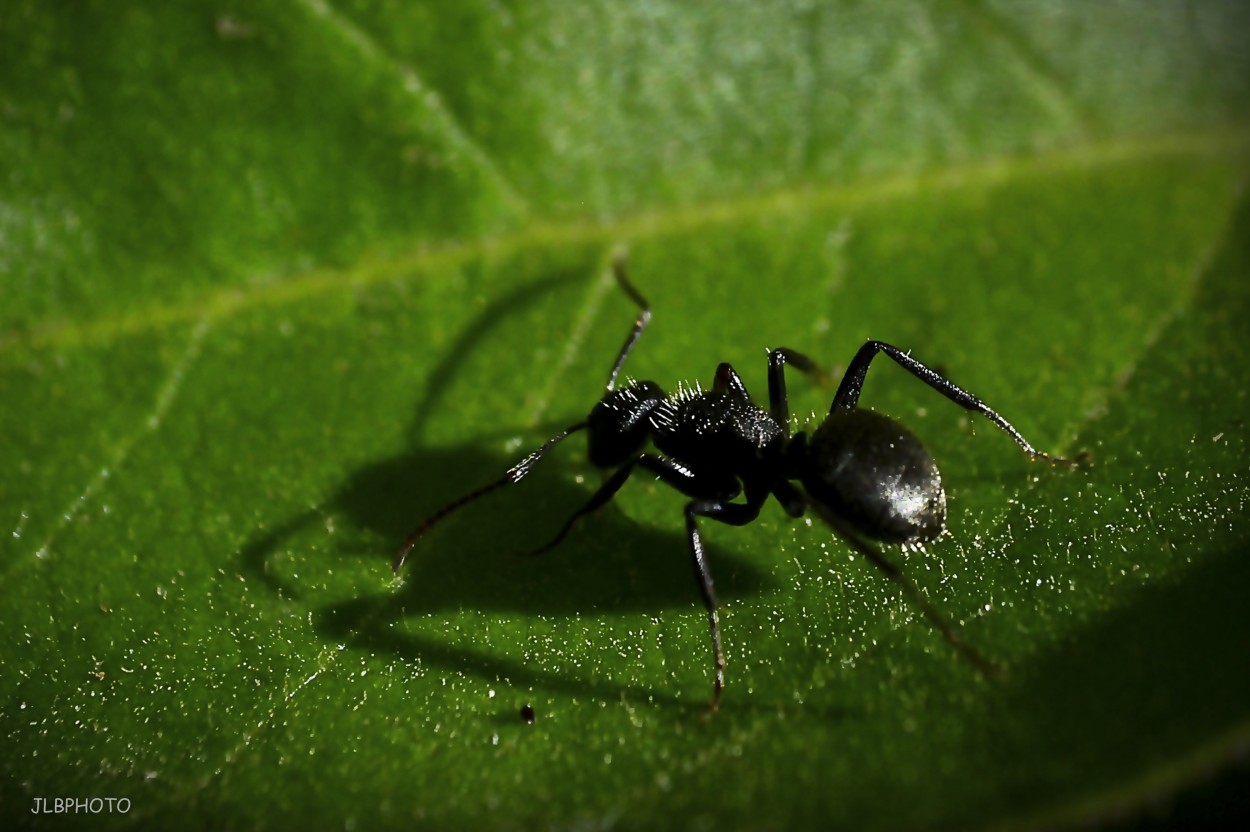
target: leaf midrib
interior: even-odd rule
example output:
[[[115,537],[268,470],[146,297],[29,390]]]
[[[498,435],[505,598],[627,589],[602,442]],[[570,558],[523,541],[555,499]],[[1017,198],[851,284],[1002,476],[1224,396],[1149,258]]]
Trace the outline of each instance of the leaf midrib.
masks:
[[[256,308],[286,306],[319,296],[359,289],[378,284],[532,250],[663,239],[745,222],[799,216],[836,207],[857,208],[903,200],[918,194],[994,188],[1040,176],[1175,157],[1199,157],[1240,154],[1250,150],[1250,129],[1238,123],[1208,130],[1135,137],[1110,138],[1076,146],[1052,148],[1031,154],[1002,156],[926,171],[913,171],[851,182],[802,185],[682,206],[670,206],[603,221],[578,218],[533,221],[521,229],[433,246],[425,245],[394,256],[365,257],[348,269],[322,268],[283,278],[265,276],[184,300],[144,304],[127,311],[88,320],[48,320],[0,335],[0,353],[17,349],[39,350],[102,344],[188,323],[229,318]]]

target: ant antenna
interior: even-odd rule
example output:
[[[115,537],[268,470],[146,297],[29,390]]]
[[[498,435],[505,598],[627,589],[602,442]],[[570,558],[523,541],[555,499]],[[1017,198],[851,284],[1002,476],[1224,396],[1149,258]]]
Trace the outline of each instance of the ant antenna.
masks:
[[[539,460],[550,450],[570,435],[587,427],[587,421],[582,421],[571,426],[550,439],[506,472],[503,477],[476,489],[448,503],[428,517],[409,533],[397,553],[392,564],[393,572],[398,573],[410,552],[429,529],[462,507],[503,486],[516,483],[525,477]]]
[[[429,529],[462,507],[503,486],[519,482],[550,449],[573,433],[588,427],[588,421],[582,421],[571,426],[555,436],[508,471],[501,478],[476,489],[445,505],[426,519],[409,533],[395,556],[392,567],[397,574],[410,552]],[[612,263],[613,274],[619,286],[636,303],[640,310],[631,331],[619,352],[606,384],[605,393],[612,392],[623,364],[651,319],[650,305],[629,279],[626,265],[627,253],[622,249],[614,255]],[[567,530],[567,526],[555,542],[559,541]]]

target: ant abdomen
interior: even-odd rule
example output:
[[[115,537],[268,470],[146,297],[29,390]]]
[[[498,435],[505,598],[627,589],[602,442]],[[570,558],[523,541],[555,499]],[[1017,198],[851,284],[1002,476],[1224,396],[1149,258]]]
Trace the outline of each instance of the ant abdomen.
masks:
[[[935,539],[945,530],[946,500],[936,463],[918,438],[893,418],[865,409],[833,410],[800,451],[798,464],[801,482],[812,499],[826,505],[855,530],[866,537],[889,543],[919,543]]]

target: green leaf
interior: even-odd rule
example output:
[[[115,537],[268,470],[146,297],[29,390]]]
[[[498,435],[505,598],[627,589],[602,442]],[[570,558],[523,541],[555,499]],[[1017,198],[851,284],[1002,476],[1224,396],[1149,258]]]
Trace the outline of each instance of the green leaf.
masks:
[[[703,4],[462,5],[306,1],[298,4],[8,3],[0,15],[0,623],[0,816],[12,827],[148,827],[430,826],[1049,827],[1143,815],[1232,764],[1250,740],[1247,479],[1247,321],[1250,317],[1250,79],[1241,3],[1076,4]],[[552,451],[530,477],[450,516],[423,539],[397,582],[388,562],[409,528],[449,500],[492,479],[591,407],[637,310],[613,286],[606,264],[619,245],[655,316],[625,371],[673,390],[729,360],[762,401],[765,348],[786,345],[841,369],[865,338],[892,341],[984,398],[1042,449],[1089,458],[1076,470],[1030,462],[1009,439],[880,359],[861,400],[906,422],[942,463],[951,533],[922,552],[888,552],[973,645],[1007,670],[988,681],[952,650],[890,583],[822,525],[791,520],[774,504],[745,528],[703,522],[730,666],[722,711],[703,719],[712,677],[706,618],[692,582],[679,495],[643,476],[539,561],[514,556],[547,540],[599,482],[576,439]],[[816,424],[832,392],[791,378],[795,426]],[[94,812],[91,798],[126,798],[128,811]]]

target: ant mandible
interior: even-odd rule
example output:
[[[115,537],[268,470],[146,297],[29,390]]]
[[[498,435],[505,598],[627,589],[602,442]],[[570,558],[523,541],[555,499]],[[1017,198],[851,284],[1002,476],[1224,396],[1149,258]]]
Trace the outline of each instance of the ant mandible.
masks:
[[[576,431],[587,430],[589,461],[613,472],[549,543],[530,553],[537,556],[559,544],[579,519],[609,502],[637,467],[644,469],[691,499],[683,509],[696,581],[708,615],[714,654],[714,686],[710,711],[719,709],[726,664],[718,623],[717,600],[696,518],[704,517],[740,527],[754,520],[771,494],[791,517],[800,517],[809,508],[860,553],[897,583],[950,644],[987,675],[997,675],[997,667],[970,647],[913,583],[869,541],[916,546],[935,539],[945,531],[946,497],[935,461],[915,436],[892,417],[856,407],[871,360],[881,352],[954,403],[984,416],[1005,432],[1033,459],[1041,458],[1053,464],[1069,462],[1035,449],[1010,423],[976,397],[890,344],[869,340],[859,349],[839,384],[828,414],[810,438],[803,431],[791,436],[784,369],[788,364],[820,380],[824,375],[810,358],[789,348],[773,348],[768,355],[769,410],[754,404],[742,380],[728,362],[718,365],[711,390],[685,387],[670,395],[653,382],[628,380],[619,390],[615,385],[624,363],[651,319],[650,305],[629,280],[623,256],[612,263],[616,282],[641,310],[608,376],[604,395],[585,419],[561,431],[496,480],[445,505],[415,528],[404,541],[392,565],[397,573],[412,549],[430,528],[453,512],[502,486],[519,483],[552,448]],[[659,454],[644,450],[649,439]]]

